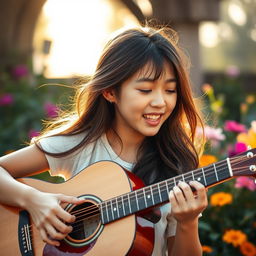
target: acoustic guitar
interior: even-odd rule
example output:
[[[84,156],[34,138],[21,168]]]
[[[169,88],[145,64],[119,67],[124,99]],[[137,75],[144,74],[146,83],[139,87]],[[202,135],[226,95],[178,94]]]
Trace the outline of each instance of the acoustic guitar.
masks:
[[[105,255],[120,256],[128,255],[147,256],[152,254],[154,243],[154,225],[150,218],[155,216],[149,210],[168,201],[168,193],[180,180],[187,182],[194,180],[201,182],[206,187],[210,187],[238,176],[256,176],[256,149],[252,149],[241,154],[174,177],[149,186],[144,186],[143,182],[133,174],[124,170],[118,165],[109,161],[98,162],[85,169],[72,178],[62,183],[54,184],[32,178],[24,178],[18,180],[41,191],[71,195],[85,199],[85,203],[79,206],[67,205],[65,209],[76,216],[76,221],[72,224],[73,230],[61,243],[59,247],[52,246],[43,242],[27,211],[21,209],[0,204],[0,219],[1,223],[0,236],[0,255],[5,256],[42,256],[78,256],[82,255],[91,256],[101,256]]]

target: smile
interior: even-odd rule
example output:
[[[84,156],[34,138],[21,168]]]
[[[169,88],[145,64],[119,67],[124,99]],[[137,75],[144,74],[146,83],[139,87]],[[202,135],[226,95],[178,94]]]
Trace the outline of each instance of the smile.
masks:
[[[159,119],[161,116],[160,114],[156,115],[157,114],[147,114],[143,115],[143,117],[149,120],[155,121]]]

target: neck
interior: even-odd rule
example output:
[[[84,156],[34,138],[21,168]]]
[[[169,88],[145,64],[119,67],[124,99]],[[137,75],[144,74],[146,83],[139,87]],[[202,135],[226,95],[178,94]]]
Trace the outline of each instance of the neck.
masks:
[[[134,136],[130,136],[126,134],[122,134],[122,132],[117,131],[113,129],[109,129],[106,134],[108,141],[110,145],[115,152],[119,157],[125,161],[133,163],[137,161],[137,154],[140,146],[144,138],[140,137],[141,138],[135,138]]]

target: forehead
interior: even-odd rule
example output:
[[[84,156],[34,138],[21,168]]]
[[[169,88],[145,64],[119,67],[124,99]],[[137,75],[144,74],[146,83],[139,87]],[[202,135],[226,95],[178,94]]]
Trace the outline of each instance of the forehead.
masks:
[[[149,62],[146,64],[133,75],[133,78],[148,78],[156,80],[162,76],[164,75],[166,76],[175,77],[173,65],[166,61],[163,61],[163,64],[160,66],[152,62]]]

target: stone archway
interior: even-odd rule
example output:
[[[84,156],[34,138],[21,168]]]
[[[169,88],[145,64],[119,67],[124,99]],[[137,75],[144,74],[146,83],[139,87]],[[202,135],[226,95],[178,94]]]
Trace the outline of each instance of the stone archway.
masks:
[[[32,48],[33,36],[35,27],[39,13],[46,0],[10,0],[6,1],[0,1],[0,25],[0,65],[8,63],[10,54],[14,54],[14,52],[20,53],[19,57],[23,61],[30,59],[33,50]]]

